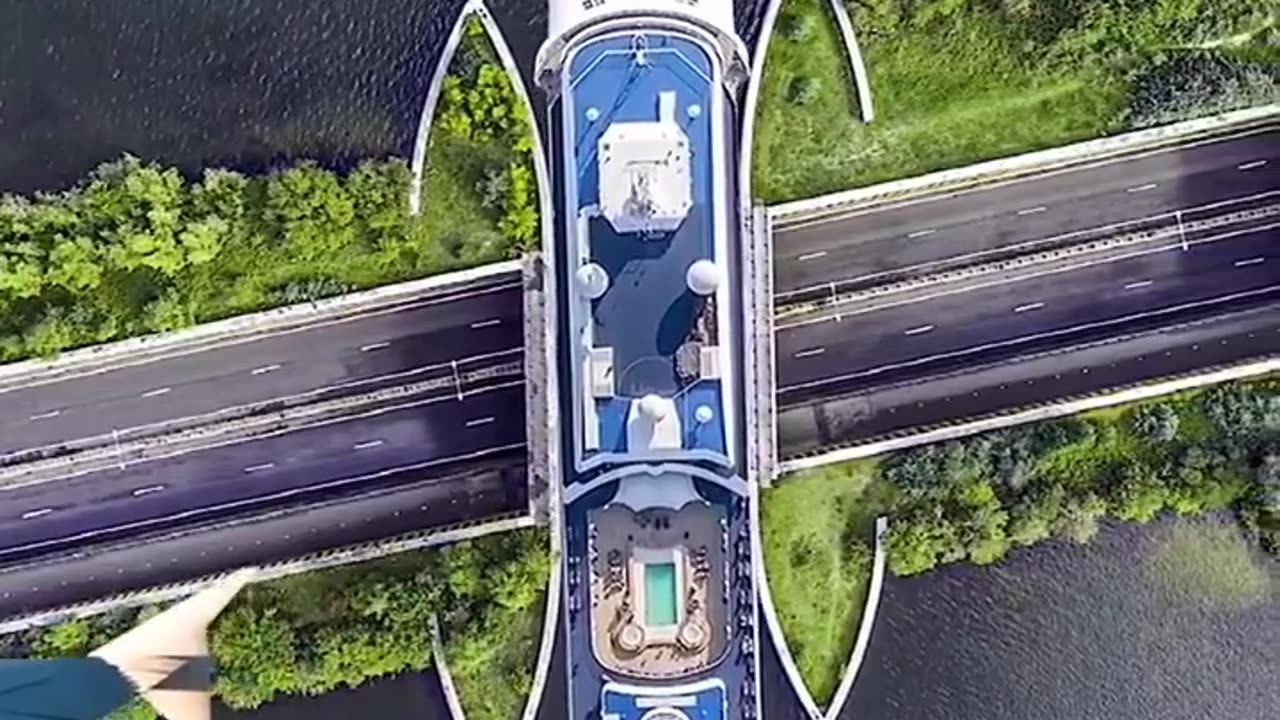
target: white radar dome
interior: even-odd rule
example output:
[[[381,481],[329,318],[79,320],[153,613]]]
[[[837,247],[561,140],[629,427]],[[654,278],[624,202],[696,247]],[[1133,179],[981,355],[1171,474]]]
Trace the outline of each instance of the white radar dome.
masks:
[[[688,268],[686,276],[687,285],[692,292],[700,296],[708,296],[715,293],[723,281],[723,274],[720,267],[710,260],[703,259],[695,262]]]
[[[714,417],[714,411],[709,405],[700,405],[695,411],[695,419],[698,423],[703,424],[709,423]]]
[[[609,287],[609,277],[606,270],[596,263],[587,263],[576,271],[575,276],[579,292],[590,299],[595,300],[603,296]]]
[[[655,423],[660,421],[666,416],[668,408],[667,402],[662,398],[654,394],[650,394],[645,396],[640,400],[639,409],[640,414],[646,419]]]

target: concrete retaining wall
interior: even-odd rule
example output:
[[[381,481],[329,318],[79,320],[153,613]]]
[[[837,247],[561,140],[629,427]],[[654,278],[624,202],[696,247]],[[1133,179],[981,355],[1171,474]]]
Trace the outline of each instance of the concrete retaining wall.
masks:
[[[783,474],[851,460],[869,457],[920,445],[945,441],[1002,428],[1066,416],[1230,381],[1257,377],[1280,371],[1280,358],[1265,359],[1129,388],[1107,391],[1084,398],[1077,398],[1028,409],[1021,409],[1001,415],[855,445],[808,456],[783,460],[779,465]]]
[[[418,215],[421,211],[423,203],[423,190],[426,167],[426,160],[430,143],[430,135],[444,80],[447,76],[449,67],[461,41],[467,20],[473,12],[470,1],[463,9],[451,30],[435,67],[420,116],[413,154],[410,165],[411,175],[410,191],[407,200],[410,215]]]
[[[831,10],[841,35],[858,99],[859,111],[863,122],[868,125],[874,121],[874,111],[868,72],[857,40],[853,24],[845,0],[829,0]]]
[[[868,206],[1005,180],[1036,173],[1108,159],[1145,150],[1189,142],[1195,139],[1280,121],[1280,104],[1272,104],[1179,123],[1054,148],[852,190],[772,206],[769,210],[782,229],[787,224],[840,215]]]
[[[465,720],[465,712],[455,685],[450,673],[438,616],[433,615],[431,619],[431,645],[433,662],[440,681],[449,714],[452,720]]]
[[[407,551],[437,546],[497,533],[534,526],[534,519],[523,513],[497,519],[493,518],[401,535],[392,538],[324,551],[263,566],[257,569],[253,582],[262,582],[305,572],[372,560]],[[144,606],[185,597],[210,587],[232,574],[233,570],[162,586],[142,589],[92,601],[34,612],[0,621],[0,635],[102,613],[116,608]]]
[[[886,564],[885,537],[888,527],[888,517],[882,516],[876,519],[874,553],[871,577],[855,644],[836,692],[824,716],[826,720],[837,720],[848,699],[858,672],[865,658],[881,597]]]

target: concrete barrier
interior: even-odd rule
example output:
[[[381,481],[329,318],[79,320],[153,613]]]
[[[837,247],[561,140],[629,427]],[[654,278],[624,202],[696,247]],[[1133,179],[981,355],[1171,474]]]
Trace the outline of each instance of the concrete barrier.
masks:
[[[266,335],[287,333],[327,323],[342,322],[434,295],[443,295],[452,290],[463,291],[471,284],[499,279],[508,274],[513,287],[518,281],[519,261],[510,261],[486,265],[306,303],[302,303],[198,325],[178,331],[143,336],[66,352],[49,359],[36,359],[0,365],[0,393],[31,384],[53,382],[79,375],[98,373],[172,356],[208,350],[214,347],[257,339]]]
[[[431,641],[432,657],[436,672],[440,680],[443,693],[451,720],[465,720],[465,713],[455,684],[450,673],[438,616],[433,614],[431,618]]]
[[[255,575],[254,582],[263,582],[301,573],[372,560],[403,552],[437,546],[532,526],[536,524],[531,517],[523,512],[398,535],[390,538],[324,551],[261,566]],[[0,621],[0,635],[100,614],[117,608],[138,607],[179,599],[213,586],[236,571],[232,570],[188,580],[119,594],[105,598],[14,616]]]
[[[1208,117],[1014,156],[924,175],[772,206],[769,210],[781,229],[790,224],[836,216],[870,206],[986,184],[1088,163],[1108,160],[1146,150],[1184,143],[1197,139],[1270,124],[1280,119],[1280,103],[1223,113]]]
[[[839,30],[849,63],[851,73],[858,99],[859,111],[864,124],[871,124],[875,118],[868,72],[856,36],[855,29],[846,4],[846,0],[829,0],[831,10]]]
[[[850,657],[835,694],[824,716],[825,720],[838,720],[852,690],[853,685],[868,648],[882,593],[886,562],[885,537],[888,527],[888,517],[882,516],[877,518],[875,525],[875,539],[872,572],[857,636]]]
[[[1280,358],[1273,357],[1229,367],[1211,370],[1184,377],[1163,380],[1135,387],[1106,391],[1083,398],[1077,398],[957,424],[864,443],[805,456],[782,460],[779,466],[783,474],[851,460],[869,457],[921,445],[945,441],[998,429],[1071,415],[1102,408],[1158,397],[1164,395],[1226,382],[1263,376],[1280,370]]]
[[[453,25],[434,70],[420,116],[413,153],[410,164],[411,176],[410,192],[407,201],[410,215],[419,215],[422,209],[424,179],[426,170],[426,159],[430,144],[430,135],[443,83],[447,76],[449,67],[461,41],[467,20],[473,12],[472,3],[468,2]]]

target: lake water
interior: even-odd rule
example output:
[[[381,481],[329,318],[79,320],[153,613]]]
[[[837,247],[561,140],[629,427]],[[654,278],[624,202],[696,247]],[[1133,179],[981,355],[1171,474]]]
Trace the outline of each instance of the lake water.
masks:
[[[1258,557],[1255,550],[1237,539],[1234,526],[1227,521],[1177,527],[1167,522],[1153,527],[1109,526],[1088,546],[1051,545],[1021,552],[995,568],[953,567],[916,579],[890,579],[886,584],[868,656],[841,719],[852,720],[1167,720],[1171,719],[1256,720],[1280,717],[1280,575],[1276,562]]]

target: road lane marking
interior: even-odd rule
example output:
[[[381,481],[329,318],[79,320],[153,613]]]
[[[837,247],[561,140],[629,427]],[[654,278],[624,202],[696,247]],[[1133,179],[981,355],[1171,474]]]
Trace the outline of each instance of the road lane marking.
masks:
[[[826,350],[825,347],[819,347],[804,350],[794,353],[793,357],[798,359],[802,358],[818,356],[824,354]]]
[[[821,258],[826,256],[828,252],[824,250],[805,254],[798,256],[798,261],[804,262]]]
[[[1142,280],[1129,283],[1123,286],[1125,290],[1130,290],[1137,289],[1149,286],[1153,284],[1153,281],[1149,280]]]
[[[1014,313],[1021,313],[1035,310],[1043,308],[1046,304],[1043,302],[1036,302],[1018,306],[1014,308]]]
[[[246,473],[251,473],[259,471],[272,469],[276,465],[272,462],[265,463],[246,467],[242,470]]]
[[[1043,206],[1038,206],[1036,207],[1023,209],[1017,211],[1017,215],[1022,216],[1036,214],[1047,211],[1047,207]]]
[[[270,365],[257,368],[251,371],[251,374],[256,375],[260,375],[272,372],[276,370],[280,369],[281,365],[277,364]]]
[[[383,440],[377,439],[379,440],[371,440],[358,443],[353,446],[353,450],[359,450],[368,449],[380,446],[385,443]]]
[[[937,231],[934,229],[924,229],[926,230],[921,230],[910,233],[906,236],[910,239],[915,239],[927,236],[935,233]]]
[[[388,342],[377,342],[362,346],[360,349],[361,352],[369,352],[374,351],[388,347],[390,343]]]
[[[470,329],[480,329],[495,326],[501,324],[501,319],[497,318],[487,320],[474,322],[470,324]]]
[[[465,426],[469,428],[476,427],[492,423],[496,420],[494,416],[486,416],[488,417],[479,418],[466,421]]]
[[[139,497],[163,491],[166,486],[164,485],[154,485],[133,490],[131,494],[136,497]]]
[[[47,515],[53,512],[53,508],[41,508],[41,509],[25,512],[21,516],[21,520],[28,520],[33,519]]]
[[[1129,188],[1125,192],[1132,193],[1136,193],[1148,191],[1158,187],[1158,183],[1148,183],[1146,184]]]
[[[1234,261],[1234,267],[1245,267],[1264,263],[1266,259],[1265,257],[1256,257],[1245,259]]]
[[[935,326],[933,325],[925,325],[909,329],[904,332],[905,335],[910,336],[927,333],[933,330]]]
[[[1247,171],[1263,167],[1269,163],[1266,159],[1248,162],[1237,166],[1237,169],[1241,171]]]
[[[54,410],[29,416],[29,421],[35,421],[54,418],[60,415],[61,410]]]
[[[169,387],[163,387],[144,392],[141,397],[146,398],[161,396],[170,393],[172,389]]]

